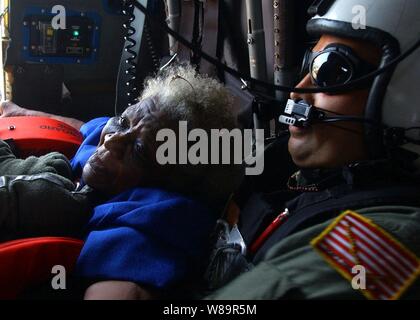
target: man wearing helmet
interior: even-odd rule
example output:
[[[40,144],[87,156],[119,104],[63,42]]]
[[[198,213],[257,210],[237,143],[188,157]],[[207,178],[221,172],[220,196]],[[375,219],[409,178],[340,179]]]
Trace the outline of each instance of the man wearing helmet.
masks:
[[[238,224],[248,248],[248,258],[256,266],[230,281],[229,277],[218,279],[219,283],[230,282],[211,295],[210,299],[355,299],[366,298],[375,299],[420,298],[420,284],[417,277],[420,272],[420,186],[415,176],[420,124],[419,110],[420,92],[417,81],[420,68],[420,50],[416,51],[394,67],[385,68],[374,80],[356,81],[361,77],[385,66],[411,48],[420,39],[420,4],[418,0],[385,1],[379,0],[337,0],[324,2],[307,26],[308,33],[321,37],[315,47],[306,55],[303,67],[304,74],[297,88],[322,88],[357,82],[346,90],[305,93],[292,93],[282,121],[289,124],[290,135],[288,149],[293,161],[301,169],[288,180],[288,189],[298,192],[297,196],[284,198],[285,203],[278,204],[284,193],[259,196],[269,204],[258,211],[255,205],[245,204],[241,209],[241,217]],[[366,7],[366,28],[353,28],[353,9],[357,4]],[[251,268],[243,263],[236,267],[243,270]],[[312,118],[303,116],[304,112],[317,114]]]

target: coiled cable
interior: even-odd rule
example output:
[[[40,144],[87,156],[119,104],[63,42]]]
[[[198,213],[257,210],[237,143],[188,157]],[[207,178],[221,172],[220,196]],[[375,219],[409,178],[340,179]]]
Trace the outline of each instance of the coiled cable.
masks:
[[[136,33],[136,29],[132,26],[135,19],[134,11],[135,7],[132,0],[126,0],[124,3],[123,14],[127,16],[127,21],[123,24],[123,28],[127,31],[124,37],[125,43],[118,73],[118,79],[116,87],[115,114],[117,117],[119,114],[119,106],[124,105],[124,107],[128,107],[136,102],[138,98],[138,89],[136,81],[137,63],[138,54],[135,49],[137,43],[135,39],[133,38]]]
[[[151,36],[150,30],[150,26],[147,20],[146,20],[144,32],[146,41],[152,61],[154,70],[153,71],[155,72],[159,70],[160,66],[160,60],[155,48],[152,37]]]
[[[127,30],[127,34],[124,38],[126,42],[125,50],[129,55],[126,60],[127,69],[124,71],[127,75],[127,80],[126,84],[127,90],[127,96],[131,95],[136,96],[137,91],[136,82],[136,75],[137,65],[136,61],[138,53],[133,49],[137,43],[132,37],[136,33],[136,29],[131,25],[135,19],[135,17],[133,13],[134,7],[133,3],[128,3],[127,13],[128,17],[128,21],[122,25]]]

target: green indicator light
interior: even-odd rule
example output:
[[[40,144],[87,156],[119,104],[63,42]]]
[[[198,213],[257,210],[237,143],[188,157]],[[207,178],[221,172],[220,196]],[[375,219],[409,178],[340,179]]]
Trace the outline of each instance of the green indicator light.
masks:
[[[75,30],[74,32],[73,30],[73,35],[76,37],[78,37],[80,33],[78,32],[80,31]]]

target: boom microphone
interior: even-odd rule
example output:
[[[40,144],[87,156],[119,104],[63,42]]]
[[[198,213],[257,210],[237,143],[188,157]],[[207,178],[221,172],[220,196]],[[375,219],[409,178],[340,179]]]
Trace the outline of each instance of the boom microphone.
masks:
[[[279,122],[283,124],[299,127],[307,127],[315,123],[324,123],[347,122],[369,123],[370,125],[379,126],[383,127],[380,122],[362,117],[337,115],[331,116],[327,116],[326,111],[309,104],[303,100],[296,101],[289,99],[285,108],[284,114],[279,117]]]

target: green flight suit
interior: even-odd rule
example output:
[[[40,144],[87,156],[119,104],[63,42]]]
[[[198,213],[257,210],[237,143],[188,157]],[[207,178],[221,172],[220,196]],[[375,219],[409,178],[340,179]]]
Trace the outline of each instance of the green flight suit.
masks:
[[[249,300],[268,299],[365,299],[364,295],[358,290],[353,289],[351,283],[341,275],[311,246],[310,242],[324,231],[334,220],[330,221],[304,229],[280,241],[268,251],[263,261],[255,266],[252,270],[241,275],[214,293],[207,297],[207,299],[245,299]],[[420,208],[397,206],[384,206],[360,209],[354,211],[369,219],[399,240],[402,244],[418,257],[420,257]],[[418,278],[401,297],[401,299],[420,299],[420,282]]]

